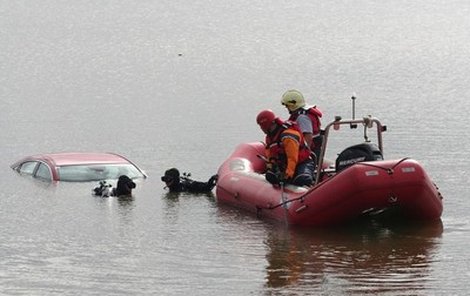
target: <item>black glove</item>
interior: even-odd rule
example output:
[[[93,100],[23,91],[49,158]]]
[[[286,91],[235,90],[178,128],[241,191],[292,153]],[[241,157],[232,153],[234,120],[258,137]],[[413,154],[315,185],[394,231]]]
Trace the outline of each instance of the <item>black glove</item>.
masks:
[[[210,188],[212,189],[216,184],[218,179],[218,175],[213,175],[208,181],[207,183]]]
[[[281,181],[279,174],[280,173],[275,172],[271,170],[268,170],[266,173],[265,177],[268,182],[274,185],[278,185]]]

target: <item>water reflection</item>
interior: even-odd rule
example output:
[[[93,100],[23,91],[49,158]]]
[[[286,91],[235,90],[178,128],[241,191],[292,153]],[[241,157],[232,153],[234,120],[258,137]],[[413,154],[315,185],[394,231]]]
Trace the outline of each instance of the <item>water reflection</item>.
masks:
[[[134,219],[134,215],[133,213],[136,207],[135,201],[135,197],[133,194],[132,196],[104,197],[94,196],[97,204],[104,210],[102,213],[107,213],[107,217],[109,221],[113,221],[117,217],[122,224],[123,225],[132,224]]]
[[[130,196],[116,196],[104,197],[93,195],[93,196],[98,204],[109,205],[111,205],[115,203],[120,207],[126,208],[130,208],[134,207],[135,196],[134,195]]]
[[[443,229],[441,221],[435,223],[410,227],[400,226],[386,227],[376,224],[361,225],[340,230],[336,229],[317,230],[277,228],[269,232],[266,244],[269,250],[267,256],[268,265],[266,269],[266,288],[270,289],[305,286],[301,289],[312,290],[312,283],[319,291],[326,285],[331,286],[333,279],[335,288],[349,294],[377,293],[422,290],[426,281],[431,281],[430,271]]]
[[[194,199],[198,200],[200,197],[207,199],[211,203],[215,203],[215,197],[212,192],[202,193],[175,192],[167,192],[162,195],[162,199],[164,204],[164,209],[163,214],[167,220],[172,224],[178,219],[180,210],[186,206],[198,206],[192,203]],[[198,201],[195,202],[199,203]]]
[[[198,193],[177,192],[167,192],[163,195],[163,199],[166,203],[167,207],[173,207],[180,201],[180,197],[199,197],[204,196],[202,197],[207,197],[208,201],[215,202],[215,196],[212,192]]]
[[[15,186],[21,186],[21,188],[37,192],[38,188],[40,190],[45,190],[55,192],[57,186],[59,182],[55,181],[49,182],[50,181],[46,181],[36,178],[31,177],[33,176],[25,176],[15,175],[13,176],[9,176],[11,179],[13,184],[19,184]],[[31,187],[30,184],[33,184],[34,187]]]
[[[132,208],[133,206],[133,202],[135,201],[135,197],[133,196],[118,196],[120,197],[116,197],[117,201],[119,206],[125,208]]]
[[[168,209],[169,208],[173,207],[178,203],[181,192],[168,192],[164,194],[163,199],[166,203]]]

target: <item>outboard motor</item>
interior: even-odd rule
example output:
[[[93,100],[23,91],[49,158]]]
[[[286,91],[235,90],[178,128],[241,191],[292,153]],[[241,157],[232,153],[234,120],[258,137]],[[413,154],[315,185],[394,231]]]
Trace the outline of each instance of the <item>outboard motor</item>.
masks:
[[[348,147],[340,153],[336,160],[336,171],[338,172],[358,162],[383,160],[383,156],[380,150],[376,144],[366,142],[364,143]]]

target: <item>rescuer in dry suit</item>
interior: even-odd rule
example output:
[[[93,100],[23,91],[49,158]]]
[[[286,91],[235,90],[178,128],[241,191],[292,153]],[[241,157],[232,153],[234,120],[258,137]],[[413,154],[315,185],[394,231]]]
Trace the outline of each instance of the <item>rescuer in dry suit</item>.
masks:
[[[92,194],[103,197],[115,196],[119,197],[120,196],[132,196],[132,191],[136,186],[132,179],[125,175],[121,175],[118,180],[116,188],[112,188],[112,185],[105,182],[105,180],[99,182],[99,186],[93,189]]]
[[[196,181],[189,178],[191,174],[184,173],[181,177],[179,170],[175,168],[171,168],[166,170],[164,174],[161,178],[170,192],[187,192],[198,193],[209,192],[213,189],[216,184],[218,177],[217,175],[212,175],[207,182]]]
[[[315,164],[311,157],[311,151],[305,142],[303,135],[298,127],[296,122],[290,121],[283,121],[279,118],[270,110],[263,110],[258,115],[256,120],[261,129],[266,135],[265,139],[267,166],[266,179],[273,184],[278,184],[281,182],[285,182],[300,186],[308,186],[312,184]]]

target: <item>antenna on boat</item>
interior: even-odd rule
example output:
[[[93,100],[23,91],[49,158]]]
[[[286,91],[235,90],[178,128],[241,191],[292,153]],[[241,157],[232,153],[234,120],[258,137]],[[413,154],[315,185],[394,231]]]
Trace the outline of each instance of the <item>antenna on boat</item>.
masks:
[[[356,95],[354,92],[351,97],[352,103],[352,120],[355,120],[355,105]],[[357,124],[351,123],[350,126],[351,129],[353,129],[357,128]]]

